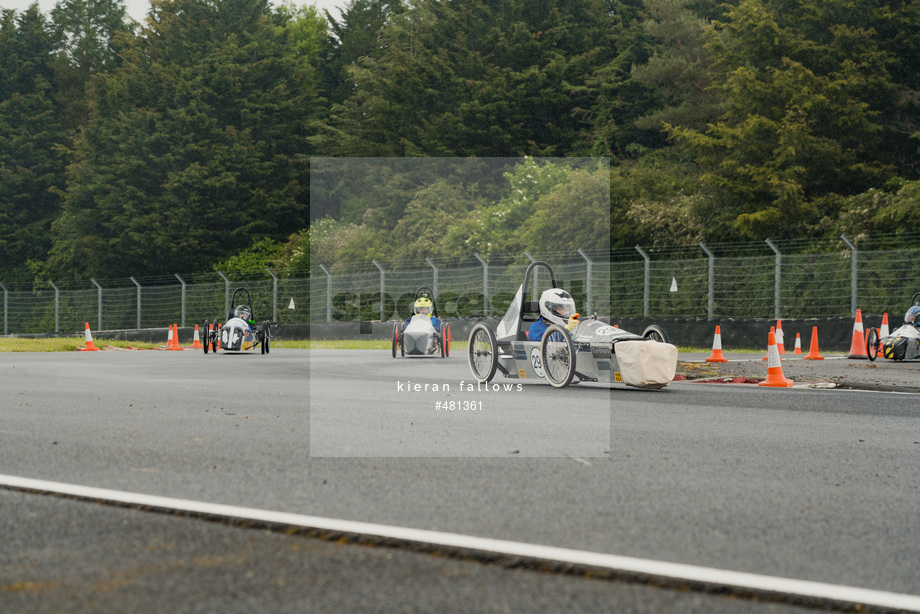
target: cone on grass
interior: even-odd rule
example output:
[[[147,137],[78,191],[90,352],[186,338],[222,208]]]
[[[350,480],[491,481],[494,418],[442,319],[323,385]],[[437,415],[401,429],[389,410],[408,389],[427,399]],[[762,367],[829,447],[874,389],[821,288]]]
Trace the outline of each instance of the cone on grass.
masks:
[[[768,338],[768,363],[767,368],[768,372],[766,380],[757,384],[760,386],[785,388],[794,386],[794,381],[785,377],[782,372],[781,362],[776,343],[776,336],[774,332],[770,332]]]
[[[800,335],[797,331],[796,335],[794,348],[793,353],[794,354],[802,354],[801,341]]]
[[[820,355],[819,351],[818,336],[817,326],[813,326],[812,336],[811,338],[809,354],[804,357],[805,360],[822,360],[825,358]]]
[[[716,325],[711,355],[704,360],[707,362],[728,362],[724,356],[722,350],[720,326]]]
[[[862,318],[861,314],[861,310],[857,309],[854,324],[850,352],[848,358],[853,359],[869,359],[866,350],[866,340]]]
[[[777,319],[775,334],[778,352],[780,356],[785,355],[784,342],[784,336],[782,328],[781,320]]]
[[[94,344],[91,333],[89,324],[86,321],[85,326],[85,330],[84,334],[85,344],[84,348],[81,349],[81,351],[99,351],[99,348]]]
[[[197,323],[194,329],[193,345],[191,347],[194,349],[202,349],[203,347],[200,340],[200,335]]]

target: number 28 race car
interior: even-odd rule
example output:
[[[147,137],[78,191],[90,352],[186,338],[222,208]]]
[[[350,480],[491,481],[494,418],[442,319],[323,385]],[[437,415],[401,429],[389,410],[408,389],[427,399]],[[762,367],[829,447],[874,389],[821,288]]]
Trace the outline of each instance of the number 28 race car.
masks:
[[[204,320],[204,336],[203,348],[206,355],[211,349],[215,354],[219,349],[231,352],[240,352],[254,349],[260,346],[262,355],[270,352],[270,321],[264,321],[261,327],[256,327],[252,305],[251,295],[246,288],[237,288],[233,293],[230,304],[237,305],[228,315],[226,322],[219,327],[216,320],[212,325],[208,320]]]
[[[870,361],[874,361],[880,352],[884,358],[897,361],[904,360],[912,360],[920,358],[920,317],[920,292],[913,294],[910,307],[906,313],[903,325],[893,331],[889,335],[880,338],[880,332],[878,328],[871,328],[867,330],[866,338],[867,354]]]
[[[489,383],[498,371],[506,378],[529,379],[539,382],[547,381],[552,387],[563,388],[574,382],[617,382],[639,388],[652,389],[666,387],[674,379],[678,353],[676,347],[668,342],[667,334],[658,325],[650,325],[640,336],[606,324],[595,317],[578,323],[570,333],[565,326],[554,323],[548,326],[539,341],[530,339],[524,325],[541,319],[541,304],[524,300],[532,269],[538,266],[548,268],[553,289],[558,290],[553,269],[547,262],[536,261],[528,267],[521,285],[495,332],[486,322],[475,325],[470,334],[468,352],[469,364],[473,375],[479,383]],[[568,294],[560,291],[560,296]]]
[[[395,323],[392,341],[392,357],[396,357],[398,348],[401,356],[429,356],[439,354],[443,358],[448,357],[450,348],[450,325],[439,318],[433,291],[428,287],[421,287],[416,291],[413,307],[413,314],[406,323]]]

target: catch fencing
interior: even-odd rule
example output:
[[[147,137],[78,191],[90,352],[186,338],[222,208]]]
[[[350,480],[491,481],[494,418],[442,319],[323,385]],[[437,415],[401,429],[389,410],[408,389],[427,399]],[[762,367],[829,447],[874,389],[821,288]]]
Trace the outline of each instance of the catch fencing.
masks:
[[[251,291],[256,319],[284,323],[391,320],[409,317],[417,289],[426,285],[434,292],[440,315],[448,318],[502,316],[522,281],[526,267],[535,260],[547,261],[554,268],[557,284],[573,294],[579,311],[616,319],[628,317],[751,318],[807,318],[852,317],[858,307],[865,314],[906,311],[914,293],[920,292],[920,248],[884,245],[862,239],[859,248],[845,236],[838,241],[812,242],[776,242],[620,249],[605,253],[529,253],[514,257],[476,257],[448,262],[383,262],[330,265],[317,262],[309,273],[279,275],[267,268],[263,275],[222,273],[76,282],[42,282],[27,290],[9,289],[1,282],[3,334],[82,332],[86,321],[97,331],[164,327],[175,322],[187,326],[226,318],[234,288],[243,287]],[[537,268],[535,284],[527,292],[532,301],[551,283],[545,270]]]

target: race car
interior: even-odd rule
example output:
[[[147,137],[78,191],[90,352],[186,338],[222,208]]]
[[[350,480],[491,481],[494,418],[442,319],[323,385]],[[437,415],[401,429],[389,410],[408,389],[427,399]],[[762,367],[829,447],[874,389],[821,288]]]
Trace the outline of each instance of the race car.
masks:
[[[563,388],[573,383],[587,382],[622,383],[629,386],[646,389],[664,388],[673,380],[676,370],[677,348],[669,343],[665,331],[658,325],[649,325],[640,336],[610,325],[595,317],[581,321],[565,310],[554,314],[552,308],[570,301],[574,311],[574,301],[557,286],[554,271],[547,262],[537,261],[530,264],[525,273],[524,280],[495,332],[487,323],[475,324],[469,336],[468,359],[473,376],[480,384],[490,382],[498,371],[506,378],[547,382],[555,388]],[[537,303],[524,300],[534,267],[543,267],[549,271],[552,288],[543,293]],[[544,333],[540,326],[531,326],[529,332],[524,326],[542,319],[549,323]],[[542,332],[539,341],[530,337],[530,331]]]
[[[226,321],[221,325],[204,320],[203,329],[205,337],[202,344],[205,355],[211,350],[216,354],[219,349],[231,352],[239,352],[251,350],[257,347],[261,348],[261,353],[266,354],[270,352],[270,324],[268,320],[264,321],[260,327],[256,327],[251,296],[248,290],[244,288],[236,288],[229,303],[236,306],[228,315]]]
[[[439,353],[443,359],[449,356],[451,333],[449,324],[440,320],[438,313],[433,291],[428,287],[423,286],[416,291],[413,307],[413,314],[405,323],[395,323],[392,341],[392,357],[396,357],[398,348],[401,356],[431,356]]]
[[[889,335],[880,338],[880,332],[878,328],[871,328],[867,330],[866,338],[867,354],[870,361],[875,361],[880,351],[884,358],[897,361],[906,360],[912,360],[920,358],[920,313],[920,292],[913,294],[911,305],[906,313],[903,325],[893,331]]]

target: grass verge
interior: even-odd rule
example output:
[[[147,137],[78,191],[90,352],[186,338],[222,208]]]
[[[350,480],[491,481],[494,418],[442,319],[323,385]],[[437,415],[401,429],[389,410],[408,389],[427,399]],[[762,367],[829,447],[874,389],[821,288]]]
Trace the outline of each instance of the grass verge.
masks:
[[[39,339],[25,338],[6,338],[0,337],[0,352],[52,352],[75,351],[84,347],[85,343],[82,337],[43,338]],[[118,349],[150,349],[166,344],[157,344],[134,341],[104,340],[94,340],[95,346],[102,350],[109,348]]]

